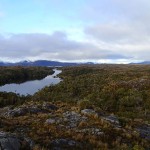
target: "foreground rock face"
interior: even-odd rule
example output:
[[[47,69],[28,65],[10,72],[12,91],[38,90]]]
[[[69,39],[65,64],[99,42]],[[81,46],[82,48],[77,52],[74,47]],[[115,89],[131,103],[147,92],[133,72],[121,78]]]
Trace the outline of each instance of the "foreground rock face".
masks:
[[[3,131],[8,131],[22,135],[21,137],[14,134],[4,132],[0,132],[0,150],[19,150],[40,149],[44,148],[47,150],[68,150],[76,149],[81,150],[85,149],[90,150],[96,147],[97,149],[97,145],[100,144],[100,149],[102,149],[109,144],[116,143],[116,146],[120,142],[127,144],[125,146],[133,147],[137,141],[144,140],[148,146],[144,146],[147,148],[149,146],[150,134],[150,127],[148,124],[144,124],[144,122],[139,124],[135,124],[139,120],[135,120],[133,128],[127,128],[122,125],[122,120],[115,115],[111,114],[107,114],[99,110],[95,109],[85,109],[81,110],[77,107],[73,107],[62,105],[59,103],[54,104],[45,102],[44,104],[39,103],[34,105],[25,104],[19,107],[12,109],[7,108],[3,109],[2,114],[8,114],[4,116],[0,114],[0,129],[3,129]],[[36,142],[35,146],[30,139],[24,138],[25,135],[31,138]],[[130,143],[133,139],[135,143]],[[18,116],[24,116],[22,117],[16,117]]]
[[[28,150],[32,149],[33,143],[32,141],[26,138],[18,137],[13,134],[8,133],[4,132],[0,132],[0,150],[17,150],[24,149]]]

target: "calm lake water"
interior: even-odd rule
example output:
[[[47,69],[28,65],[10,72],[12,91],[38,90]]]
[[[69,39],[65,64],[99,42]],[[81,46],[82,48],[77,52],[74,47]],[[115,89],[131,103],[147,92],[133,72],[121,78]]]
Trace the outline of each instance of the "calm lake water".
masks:
[[[22,95],[28,95],[28,94],[32,95],[46,86],[53,84],[54,86],[54,84],[58,84],[61,80],[60,78],[56,77],[54,77],[62,72],[61,70],[54,69],[54,71],[55,71],[53,75],[50,75],[41,80],[37,80],[29,81],[19,84],[11,83],[13,84],[5,84],[5,85],[0,87],[0,91],[7,92],[12,92]]]

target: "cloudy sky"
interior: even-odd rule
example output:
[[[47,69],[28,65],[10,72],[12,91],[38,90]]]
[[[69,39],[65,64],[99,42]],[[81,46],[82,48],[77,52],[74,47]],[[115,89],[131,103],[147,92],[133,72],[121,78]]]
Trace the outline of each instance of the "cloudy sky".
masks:
[[[150,60],[150,0],[27,0],[23,1],[19,0],[0,0],[0,61],[36,60],[41,59],[62,61],[77,62],[82,62],[89,61],[103,63],[124,63]]]

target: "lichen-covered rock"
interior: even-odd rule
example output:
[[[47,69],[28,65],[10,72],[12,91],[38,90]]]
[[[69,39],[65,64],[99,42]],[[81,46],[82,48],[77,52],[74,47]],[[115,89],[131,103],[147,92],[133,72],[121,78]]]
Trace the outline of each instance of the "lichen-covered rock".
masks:
[[[63,120],[68,123],[67,128],[74,128],[78,126],[79,122],[84,121],[88,120],[87,119],[87,117],[83,116],[80,114],[74,111],[68,111],[64,113],[63,114]]]

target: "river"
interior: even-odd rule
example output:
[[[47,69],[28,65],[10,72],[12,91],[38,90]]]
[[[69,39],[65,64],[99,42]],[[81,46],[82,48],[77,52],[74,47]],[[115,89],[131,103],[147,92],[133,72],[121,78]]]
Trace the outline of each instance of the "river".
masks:
[[[46,86],[50,85],[54,85],[59,83],[62,80],[58,77],[55,77],[63,71],[55,69],[53,70],[55,71],[54,74],[50,75],[49,75],[41,80],[37,80],[27,81],[23,83],[19,84],[14,83],[10,84],[5,84],[5,85],[0,87],[0,91],[3,92],[11,92],[16,93],[22,95],[32,95]]]

